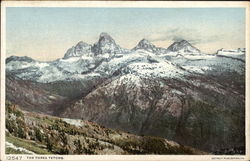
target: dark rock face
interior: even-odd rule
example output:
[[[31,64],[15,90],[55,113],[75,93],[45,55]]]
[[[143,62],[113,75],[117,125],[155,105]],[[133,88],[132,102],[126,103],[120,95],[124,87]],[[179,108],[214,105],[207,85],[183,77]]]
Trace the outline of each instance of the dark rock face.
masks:
[[[117,45],[112,37],[106,33],[101,33],[99,37],[99,39],[97,43],[95,43],[91,49],[94,54],[97,55],[106,53],[113,54],[122,53],[123,49],[118,45]]]
[[[24,109],[24,110],[37,112],[41,113],[54,114],[54,111],[62,104],[66,101],[65,97],[54,94],[38,86],[37,83],[29,81],[20,80],[20,79],[10,75],[7,75],[6,84],[6,100],[8,100],[16,104],[21,105]]]

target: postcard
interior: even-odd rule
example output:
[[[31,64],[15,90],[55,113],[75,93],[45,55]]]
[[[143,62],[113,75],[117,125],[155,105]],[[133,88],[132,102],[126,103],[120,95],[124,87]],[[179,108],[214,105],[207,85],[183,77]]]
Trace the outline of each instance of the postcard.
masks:
[[[250,159],[249,146],[249,46],[249,2],[212,2],[116,1],[35,1],[29,2],[7,1],[1,3],[1,141],[1,160],[22,160],[27,161],[62,160],[87,161],[96,160],[101,161],[134,160],[138,161],[181,160],[240,160],[245,161]]]

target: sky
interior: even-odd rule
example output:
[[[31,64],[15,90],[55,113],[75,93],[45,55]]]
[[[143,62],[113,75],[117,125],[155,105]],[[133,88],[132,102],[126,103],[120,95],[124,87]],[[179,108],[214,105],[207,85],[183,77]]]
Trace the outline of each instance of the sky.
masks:
[[[178,41],[184,39],[188,41],[197,48],[206,53],[213,53],[222,48],[241,48],[245,47],[245,8],[73,8],[63,7],[59,8],[47,7],[8,7],[6,10],[6,49],[7,57],[12,55],[21,56],[28,56],[38,60],[48,61],[63,57],[67,50],[81,41],[91,44],[96,43],[101,32],[107,32],[121,47],[130,49],[136,46],[141,39],[147,39],[157,46],[166,48],[171,45],[174,41]]]

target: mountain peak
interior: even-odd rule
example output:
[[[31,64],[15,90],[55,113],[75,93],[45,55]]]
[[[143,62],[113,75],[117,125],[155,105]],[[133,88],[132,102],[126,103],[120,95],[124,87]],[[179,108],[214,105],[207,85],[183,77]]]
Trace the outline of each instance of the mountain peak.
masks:
[[[101,34],[100,32],[100,37],[111,37],[108,33],[104,32],[102,32]]]
[[[186,40],[179,40],[181,41],[177,41],[170,45],[167,49],[168,51],[177,52],[181,51],[191,53],[200,53],[200,50],[193,46]]]
[[[139,42],[148,43],[150,43],[150,41],[144,38]]]
[[[133,48],[133,50],[143,49],[144,50],[158,54],[160,54],[165,53],[165,49],[158,47],[157,47],[148,40],[144,38],[143,40],[142,38],[141,42],[140,40],[136,47]]]
[[[98,43],[106,42],[115,43],[114,39],[107,33],[106,32],[102,32],[99,37],[99,39]]]
[[[121,49],[119,45],[117,45],[115,41],[108,33],[104,32],[102,32],[99,37],[98,43],[97,41],[93,46],[91,50],[96,55],[107,53],[111,54],[111,53],[115,54],[116,53],[120,53],[122,49]]]
[[[143,40],[139,41],[138,45],[133,49],[142,49],[155,48],[155,44],[154,46],[150,41],[146,39],[141,39]]]
[[[182,40],[178,42],[179,44],[186,45],[192,45],[186,40]]]
[[[79,42],[74,46],[72,48],[68,49],[63,58],[64,59],[66,59],[72,57],[79,57],[83,55],[91,52],[91,45],[88,44],[82,41]]]
[[[80,43],[79,41],[75,47],[83,47],[88,46],[90,45],[82,41],[80,41]]]
[[[179,43],[189,43],[190,44],[188,41],[183,39],[184,40],[180,40]]]
[[[145,45],[145,44],[149,45],[153,45],[150,41],[144,38],[139,42],[138,46],[139,45]]]

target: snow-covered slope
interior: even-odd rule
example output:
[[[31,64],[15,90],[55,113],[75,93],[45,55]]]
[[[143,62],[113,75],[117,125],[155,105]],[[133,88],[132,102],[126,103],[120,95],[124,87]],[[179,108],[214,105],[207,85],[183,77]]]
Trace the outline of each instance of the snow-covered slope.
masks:
[[[38,69],[43,68],[50,65],[46,62],[42,62],[36,61],[30,58],[25,56],[26,57],[22,57],[12,56],[6,59],[7,66],[6,67],[7,70],[15,70],[31,68]]]
[[[192,55],[188,54],[179,53],[175,56],[170,53],[168,56],[164,55],[164,57],[173,63],[174,63],[182,67],[191,72],[191,71],[204,74],[205,73],[211,71],[215,72],[215,71],[220,73],[223,72],[237,72],[242,75],[245,71],[245,54],[244,49],[233,50],[229,50],[221,49],[222,50],[218,50],[217,54],[203,54],[201,53],[196,55],[196,54]]]
[[[126,74],[129,73],[138,76],[150,78],[161,77],[167,77],[171,78],[176,77],[181,77],[186,74],[188,74],[189,73],[185,71],[169,61],[158,56],[150,52],[145,51],[140,49],[133,52],[122,57],[114,58],[111,61],[103,63],[96,71],[97,72],[105,71],[105,69],[106,69],[107,74],[111,74],[115,72],[121,70],[119,71]]]
[[[217,54],[217,56],[227,57],[232,58],[239,59],[243,61],[245,61],[245,48],[237,48],[239,49],[234,50],[236,49],[233,50],[223,49],[218,50],[216,54]]]

